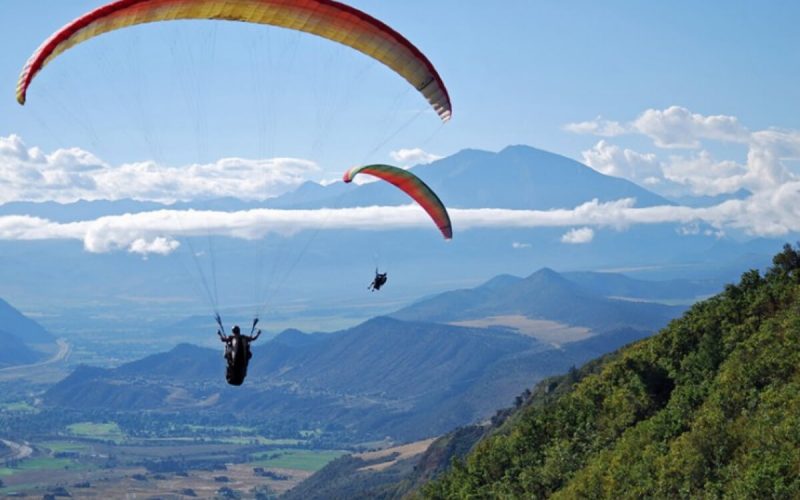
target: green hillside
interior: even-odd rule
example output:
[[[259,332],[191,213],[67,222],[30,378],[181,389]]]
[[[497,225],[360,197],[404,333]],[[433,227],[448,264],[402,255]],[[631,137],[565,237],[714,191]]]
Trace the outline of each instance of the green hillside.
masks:
[[[754,270],[745,273],[738,285],[728,285],[724,292],[695,306],[656,335],[569,376],[574,383],[564,384],[565,379],[540,386],[530,399],[474,447],[471,453],[436,481],[426,484],[418,493],[425,498],[693,498],[702,497],[759,498],[800,498],[800,283],[800,253],[788,245],[773,260],[773,266],[763,276]]]

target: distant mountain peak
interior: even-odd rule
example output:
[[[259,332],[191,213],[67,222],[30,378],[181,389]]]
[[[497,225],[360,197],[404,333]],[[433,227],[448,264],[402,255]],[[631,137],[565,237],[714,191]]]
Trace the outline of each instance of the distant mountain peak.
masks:
[[[543,267],[525,278],[525,281],[543,283],[549,283],[567,285],[573,288],[577,288],[576,284],[565,277],[556,271],[548,267]]]
[[[516,276],[506,274],[501,274],[490,279],[484,283],[477,287],[484,290],[491,290],[504,287],[522,280],[523,279]]]
[[[208,348],[201,347],[197,345],[185,342],[182,342],[178,344],[169,352],[174,353],[179,353],[183,354],[188,353],[192,353],[205,351]]]
[[[315,343],[324,336],[317,334],[308,334],[294,328],[290,328],[283,331],[276,336],[272,341],[286,346],[293,347],[306,346]]]
[[[554,321],[568,325],[586,327],[599,332],[622,326],[627,326],[650,331],[662,326],[683,310],[659,304],[618,301],[608,299],[567,278],[550,268],[545,267],[522,279],[509,276],[499,276],[479,287],[443,293],[415,303],[394,313],[392,317],[406,321],[429,321],[446,323],[457,321],[481,319],[496,316],[516,316]]]
[[[497,154],[501,155],[520,154],[535,154],[562,157],[564,156],[527,145],[521,144],[517,144],[513,145],[509,145],[502,149]]]
[[[394,326],[402,322],[397,319],[387,316],[377,316],[360,324],[355,328],[364,327],[387,326]]]
[[[558,272],[553,269],[549,267],[543,267],[531,274],[530,277],[537,276],[543,276],[554,277],[558,276],[559,277],[561,276]]]

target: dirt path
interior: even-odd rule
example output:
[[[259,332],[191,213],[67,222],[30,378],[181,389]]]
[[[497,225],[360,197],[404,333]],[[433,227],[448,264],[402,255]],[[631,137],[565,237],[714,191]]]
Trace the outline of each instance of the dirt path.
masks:
[[[33,449],[25,443],[21,444],[10,441],[4,439],[0,439],[0,443],[1,442],[11,449],[14,455],[5,459],[10,460],[20,460],[29,457],[33,453]]]

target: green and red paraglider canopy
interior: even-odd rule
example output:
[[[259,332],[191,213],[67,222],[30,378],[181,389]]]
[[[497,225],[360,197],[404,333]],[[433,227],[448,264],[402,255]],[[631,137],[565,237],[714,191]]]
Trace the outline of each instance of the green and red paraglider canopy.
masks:
[[[445,239],[452,239],[452,228],[450,218],[445,206],[429,186],[411,172],[398,167],[382,164],[374,164],[358,167],[354,167],[345,172],[343,179],[346,183],[352,182],[356,175],[363,173],[377,177],[394,185],[406,193],[420,205],[430,216],[439,228]]]

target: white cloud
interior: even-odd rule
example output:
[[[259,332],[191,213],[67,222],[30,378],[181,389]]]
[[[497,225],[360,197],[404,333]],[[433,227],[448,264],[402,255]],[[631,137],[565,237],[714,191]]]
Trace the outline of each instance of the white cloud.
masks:
[[[631,125],[632,130],[650,137],[658,147],[667,148],[700,148],[700,139],[710,139],[726,142],[747,143],[750,134],[747,129],[740,124],[737,118],[725,115],[718,115],[706,116],[692,112],[681,106],[672,106],[664,110],[648,109],[637,118]]]
[[[401,166],[407,167],[419,164],[427,164],[442,158],[442,157],[425,151],[420,148],[412,148],[408,149],[401,149],[390,152],[391,158]]]
[[[584,163],[603,174],[625,178],[651,185],[659,184],[662,174],[662,166],[655,154],[642,154],[630,149],[625,149],[609,143],[605,140],[600,140],[593,148],[582,153]]]
[[[754,192],[774,189],[798,178],[785,165],[785,161],[800,158],[800,132],[771,129],[751,132],[735,117],[726,115],[702,115],[678,106],[672,106],[663,110],[648,109],[631,122],[624,125],[614,122],[597,119],[593,121],[566,125],[567,130],[603,136],[627,134],[648,137],[658,148],[698,150],[687,155],[673,154],[665,158],[651,152],[643,153],[611,143],[604,139],[582,153],[583,161],[600,173],[626,178],[667,195],[719,195],[745,189]],[[716,158],[704,145],[705,140],[747,148],[747,154],[740,161]]]
[[[124,250],[145,255],[151,253],[166,254],[178,248],[178,238],[213,235],[244,239],[259,239],[270,233],[289,235],[302,230],[390,230],[404,228],[425,228],[435,233],[436,229],[428,216],[418,205],[409,205],[400,207],[363,207],[338,209],[292,210],[258,209],[234,212],[162,210],[104,217],[93,220],[69,223],[58,223],[31,216],[0,216],[0,240],[21,240],[69,239],[82,241],[86,250],[92,252]],[[604,203],[594,200],[570,209],[541,210],[481,209],[451,209],[450,214],[457,242],[459,231],[480,228],[519,228],[558,227],[573,228],[563,236],[563,241],[570,243],[584,243],[592,240],[596,228],[611,228],[621,231],[635,225],[648,224],[676,223],[685,226],[687,235],[702,222],[707,228],[703,233],[719,236],[728,228],[739,229],[753,235],[766,236],[780,236],[792,231],[800,231],[800,181],[787,183],[771,193],[758,193],[745,200],[730,200],[712,207],[700,208],[673,206],[635,207],[634,200],[629,198]]]
[[[690,157],[673,156],[664,166],[663,171],[664,177],[671,181],[688,187],[691,193],[697,195],[715,195],[734,192],[749,185],[747,166],[739,164],[733,161],[715,161],[709,152],[701,151],[695,155]]]
[[[589,134],[602,137],[614,137],[627,133],[626,127],[618,122],[605,120],[600,117],[598,117],[593,120],[568,124],[563,127],[566,131],[578,134]]]
[[[594,230],[588,227],[581,228],[572,229],[566,233],[561,238],[561,242],[571,244],[585,244],[591,242],[594,237]]]
[[[685,107],[673,106],[663,110],[648,109],[631,122],[626,124],[597,117],[593,120],[567,124],[563,128],[572,133],[589,134],[601,137],[614,137],[627,134],[639,134],[647,136],[660,148],[676,148],[695,149],[700,147],[700,139],[708,139],[726,142],[747,143],[750,135],[749,131],[734,117],[726,115],[715,115],[707,116],[692,112]]]
[[[532,247],[532,245],[528,243],[516,242],[512,242],[512,248],[515,249],[527,249]]]
[[[141,238],[135,240],[129,245],[128,250],[130,252],[145,255],[151,254],[164,255],[170,254],[180,246],[179,242],[173,239],[162,237],[157,237],[149,241]]]
[[[223,197],[233,197],[245,200],[261,200],[281,194],[298,186],[320,171],[316,164],[307,160],[292,158],[253,159],[225,158],[212,163],[173,167],[160,165],[154,162],[142,162],[111,166],[90,153],[79,148],[59,149],[47,155],[37,148],[28,148],[19,136],[12,135],[8,137],[0,137],[0,203],[15,201],[54,201],[66,203],[78,200],[106,200],[133,199],[166,203]]]

